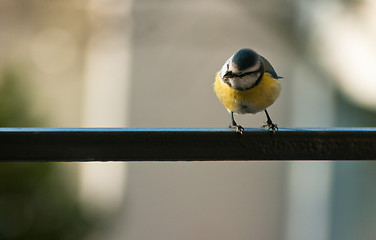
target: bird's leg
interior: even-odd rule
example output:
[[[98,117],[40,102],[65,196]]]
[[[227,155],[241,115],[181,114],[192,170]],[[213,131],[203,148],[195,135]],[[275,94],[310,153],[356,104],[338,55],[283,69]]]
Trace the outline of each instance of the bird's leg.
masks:
[[[268,127],[268,130],[272,130],[273,132],[278,131],[278,127],[277,124],[274,124],[271,119],[266,109],[263,111],[265,111],[267,119],[267,122],[261,127],[264,128]]]
[[[230,123],[229,128],[232,128],[236,130],[236,132],[238,132],[242,134],[244,130],[244,128],[240,125],[237,124],[234,119],[233,112],[230,112],[231,118],[231,125]]]

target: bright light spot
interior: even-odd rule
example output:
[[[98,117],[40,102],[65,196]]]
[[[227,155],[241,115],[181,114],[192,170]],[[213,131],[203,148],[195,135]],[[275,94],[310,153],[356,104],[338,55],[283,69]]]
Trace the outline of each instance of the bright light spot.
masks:
[[[65,70],[73,65],[77,57],[77,45],[70,33],[61,29],[50,28],[42,31],[32,40],[31,47],[31,57],[35,65],[42,71],[49,73],[57,73],[61,72]]]
[[[317,47],[320,53],[324,67],[335,76],[340,88],[355,102],[366,107],[376,109],[376,96],[375,92],[376,86],[375,72],[376,66],[376,50],[375,41],[373,33],[362,27],[362,22],[350,14],[337,14],[333,14],[317,27],[318,40],[319,40]]]
[[[130,43],[128,35],[121,32],[108,32],[104,33],[100,33],[93,35],[88,43],[87,60],[87,65],[85,73],[85,83],[83,121],[84,127],[123,127],[126,123],[128,115],[128,110],[129,94],[131,54],[130,49]]]
[[[82,163],[80,167],[80,197],[84,207],[88,213],[97,212],[104,214],[112,212],[120,207],[124,198],[126,187],[126,165],[123,163],[107,163]]]

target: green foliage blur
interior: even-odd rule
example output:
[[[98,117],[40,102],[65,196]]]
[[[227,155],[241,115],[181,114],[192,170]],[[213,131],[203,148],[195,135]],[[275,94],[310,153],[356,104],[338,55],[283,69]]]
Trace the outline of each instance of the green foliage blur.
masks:
[[[95,223],[91,220],[86,219],[77,200],[77,194],[67,182],[65,177],[62,173],[61,165],[54,163],[0,163],[0,239],[30,240],[35,239],[84,239]],[[0,73],[0,127],[31,127],[41,122],[30,113],[30,104],[27,86],[25,88],[23,76],[18,72],[8,68]]]
[[[0,127],[29,127],[37,125],[38,122],[36,118],[32,116],[29,108],[28,101],[29,93],[26,84],[23,80],[23,74],[9,67],[3,70],[0,76]]]

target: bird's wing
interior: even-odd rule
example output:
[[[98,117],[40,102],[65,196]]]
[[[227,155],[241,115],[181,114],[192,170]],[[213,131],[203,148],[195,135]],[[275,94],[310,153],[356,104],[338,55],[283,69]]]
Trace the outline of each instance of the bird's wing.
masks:
[[[261,58],[264,65],[264,69],[266,73],[267,72],[271,74],[274,78],[278,79],[279,78],[283,78],[277,74],[273,67],[267,59],[260,55]]]

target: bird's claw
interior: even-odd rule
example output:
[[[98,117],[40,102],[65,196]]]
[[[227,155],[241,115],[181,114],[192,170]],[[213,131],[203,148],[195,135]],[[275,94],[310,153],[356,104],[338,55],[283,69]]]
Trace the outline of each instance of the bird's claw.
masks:
[[[274,134],[275,131],[278,131],[278,127],[277,124],[275,124],[271,122],[266,122],[266,124],[265,122],[263,126],[262,124],[262,128],[268,128],[268,130],[272,130]]]
[[[233,124],[229,125],[229,129],[230,128],[237,130],[235,131],[241,134],[243,134],[244,128],[240,125],[231,125]]]

